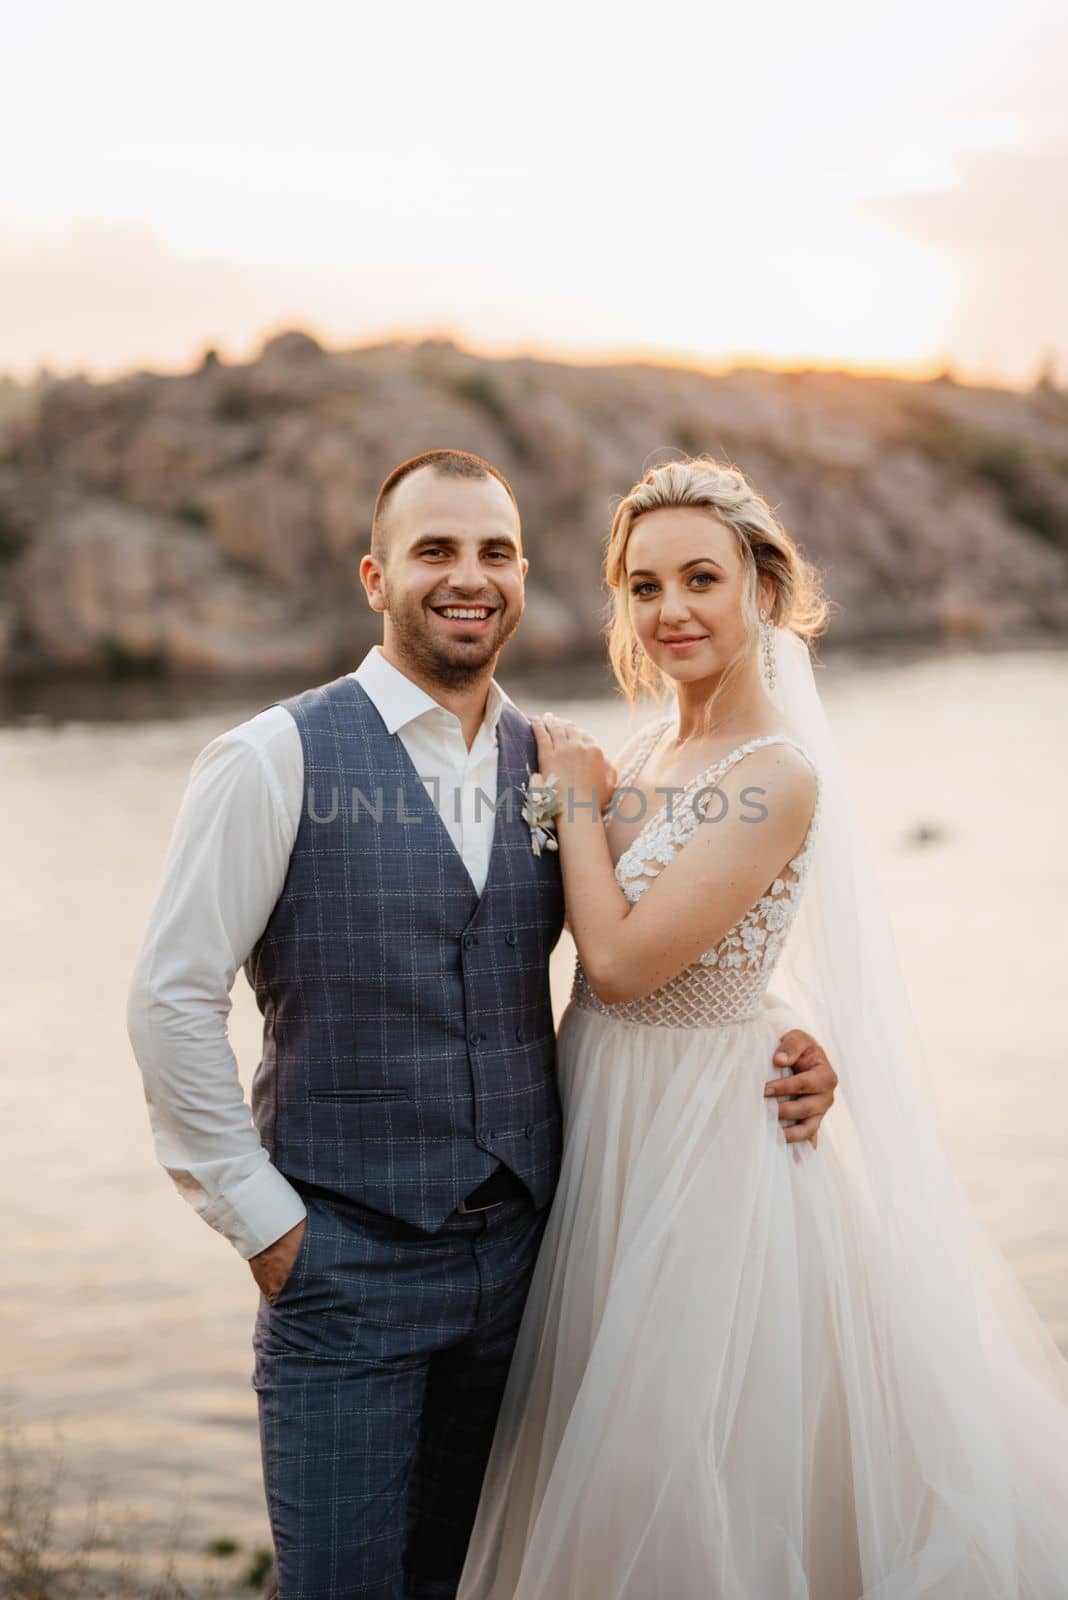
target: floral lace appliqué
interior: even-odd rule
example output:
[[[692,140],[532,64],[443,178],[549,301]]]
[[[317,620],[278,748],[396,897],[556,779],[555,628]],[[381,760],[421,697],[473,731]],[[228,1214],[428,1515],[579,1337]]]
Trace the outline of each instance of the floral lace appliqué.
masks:
[[[706,814],[704,797],[737,761],[756,748],[775,743],[791,744],[812,764],[817,780],[817,799],[801,851],[782,869],[769,888],[714,947],[660,988],[633,1001],[610,1004],[598,1000],[579,962],[571,998],[578,1005],[626,1021],[672,1026],[704,1026],[744,1020],[757,1014],[799,903],[819,821],[822,798],[820,775],[810,755],[796,738],[770,734],[744,743],[691,781],[637,833],[616,864],[616,879],[629,902],[635,903],[694,833]],[[638,773],[669,720],[654,724],[619,778],[620,788]]]

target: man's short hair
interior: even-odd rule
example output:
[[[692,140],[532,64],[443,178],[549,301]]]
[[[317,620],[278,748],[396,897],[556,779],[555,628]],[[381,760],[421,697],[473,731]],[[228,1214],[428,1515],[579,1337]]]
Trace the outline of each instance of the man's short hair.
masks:
[[[472,480],[496,479],[506,490],[519,516],[518,502],[510,484],[502,473],[482,458],[472,453],[454,449],[434,449],[411,457],[393,469],[382,483],[377,495],[372,521],[370,554],[378,561],[384,558],[386,548],[385,525],[385,510],[399,484],[414,473],[424,468],[432,468],[438,476]]]

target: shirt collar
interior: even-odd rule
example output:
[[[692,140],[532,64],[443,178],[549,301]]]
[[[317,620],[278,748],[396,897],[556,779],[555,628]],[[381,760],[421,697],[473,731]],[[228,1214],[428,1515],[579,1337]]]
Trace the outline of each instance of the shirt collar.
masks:
[[[455,716],[384,657],[379,646],[375,644],[367,653],[359,665],[350,675],[357,680],[376,708],[391,735],[418,718],[431,713]],[[493,735],[505,704],[514,707],[514,702],[493,678],[490,683],[482,726]]]

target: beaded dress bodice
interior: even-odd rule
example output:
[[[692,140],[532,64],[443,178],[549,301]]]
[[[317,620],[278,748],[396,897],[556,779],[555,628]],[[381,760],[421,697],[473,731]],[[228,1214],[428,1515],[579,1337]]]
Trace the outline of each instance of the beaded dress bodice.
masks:
[[[779,743],[791,744],[812,764],[817,780],[817,797],[803,846],[762,895],[716,945],[657,989],[632,1001],[605,1003],[597,997],[581,965],[577,962],[571,998],[575,1006],[627,1022],[674,1027],[700,1027],[747,1020],[761,1011],[762,1000],[799,903],[814,844],[821,809],[822,785],[817,767],[802,744],[788,735],[768,735],[745,742],[671,794],[673,800],[650,818],[623,851],[615,867],[616,879],[628,901],[634,904],[707,818],[714,817],[705,798],[736,762],[758,747]],[[639,772],[672,718],[652,724],[617,779],[620,790]]]

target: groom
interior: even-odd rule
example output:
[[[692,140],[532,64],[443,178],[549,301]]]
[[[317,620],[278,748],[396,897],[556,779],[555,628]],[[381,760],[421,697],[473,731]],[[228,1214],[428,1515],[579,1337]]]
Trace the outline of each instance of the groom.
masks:
[[[514,793],[536,763],[532,729],[492,677],[500,651],[522,617],[525,561],[516,498],[501,473],[475,455],[442,449],[403,462],[381,486],[361,577],[371,608],[383,614],[383,641],[348,675],[268,709],[210,743],[195,762],[130,993],[129,1020],[159,1159],[198,1212],[246,1257],[261,1292],[253,1337],[263,1465],[280,1600],[434,1600],[455,1595],[518,1325],[558,1173],[561,1139],[548,968],[564,915],[557,857],[535,854]],[[832,1100],[836,1075],[817,1044],[798,1030],[785,1036],[775,1062],[799,1075],[776,1081],[782,1119],[801,1118],[786,1137],[811,1137]],[[263,1056],[252,1081],[250,1115],[226,1032],[230,988],[242,963],[264,1017]]]

